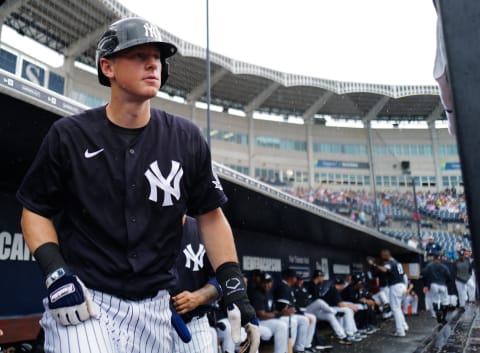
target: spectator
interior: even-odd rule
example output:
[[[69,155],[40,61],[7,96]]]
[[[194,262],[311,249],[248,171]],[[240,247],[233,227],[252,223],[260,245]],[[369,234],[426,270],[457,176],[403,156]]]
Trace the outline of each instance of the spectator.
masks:
[[[418,249],[419,247],[419,242],[417,237],[415,236],[414,236],[408,240],[407,245],[413,248]]]
[[[432,259],[435,254],[439,254],[439,256],[443,249],[442,248],[438,243],[434,242],[434,238],[433,235],[429,235],[428,237],[428,241],[425,247],[425,248],[427,259]]]

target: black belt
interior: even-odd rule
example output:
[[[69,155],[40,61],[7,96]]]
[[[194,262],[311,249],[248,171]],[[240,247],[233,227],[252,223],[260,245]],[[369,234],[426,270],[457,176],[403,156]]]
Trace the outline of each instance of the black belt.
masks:
[[[182,318],[186,324],[190,322],[194,319],[200,319],[206,316],[206,313],[195,314],[189,315],[188,313],[183,315],[182,314]]]

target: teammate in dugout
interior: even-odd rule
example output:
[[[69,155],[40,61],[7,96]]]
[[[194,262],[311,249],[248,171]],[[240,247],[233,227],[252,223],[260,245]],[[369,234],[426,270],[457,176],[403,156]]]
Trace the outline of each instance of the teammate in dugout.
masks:
[[[232,323],[234,340],[240,340],[240,322],[248,332],[251,352],[256,352],[259,342],[258,321],[246,295],[245,285],[239,267],[231,229],[220,208],[227,200],[219,181],[212,169],[209,147],[196,126],[187,120],[150,107],[150,101],[168,78],[168,58],[176,53],[177,47],[162,40],[158,27],[141,18],[127,18],[113,23],[101,37],[97,46],[96,61],[100,83],[111,88],[111,98],[107,105],[56,121],[47,134],[34,161],[17,192],[17,197],[23,206],[21,223],[25,240],[45,275],[48,294],[44,301],[45,309],[41,324],[45,330],[45,352],[171,352],[172,341],[168,290],[174,285],[175,277],[171,270],[180,249],[183,216],[187,211],[197,218],[203,242],[221,287]]]
[[[386,274],[388,279],[391,310],[392,311],[395,323],[395,331],[393,335],[396,337],[405,337],[409,328],[401,308],[402,301],[406,294],[406,277],[402,265],[393,258],[389,250],[385,249],[381,251],[381,260],[383,261],[383,265],[377,265],[373,258],[367,258],[368,263],[377,270]]]
[[[172,301],[175,311],[180,314],[190,333],[191,340],[187,342],[185,338],[180,337],[176,332],[172,332],[173,344],[172,353],[215,353],[217,349],[217,337],[215,329],[210,327],[207,314],[212,311],[212,303],[220,297],[221,291],[205,252],[204,246],[201,242],[197,221],[191,217],[184,217],[181,251],[176,261],[174,270],[177,278],[177,283],[172,293]]]

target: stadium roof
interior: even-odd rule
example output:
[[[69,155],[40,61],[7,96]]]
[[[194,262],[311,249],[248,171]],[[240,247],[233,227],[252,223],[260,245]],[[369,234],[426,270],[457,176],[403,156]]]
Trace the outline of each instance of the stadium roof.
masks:
[[[437,87],[430,85],[387,85],[337,81],[286,73],[240,61],[212,52],[211,57],[212,91],[212,103],[227,108],[234,108],[249,112],[258,111],[287,116],[292,115],[308,119],[318,115],[327,115],[347,119],[375,119],[396,121],[405,120],[433,120],[444,119]],[[115,0],[85,0],[81,1],[67,0],[62,1],[48,0],[0,0],[0,22],[65,56],[91,66],[95,66],[95,47],[97,39],[109,24],[117,19],[136,15]],[[170,59],[171,74],[167,85],[161,89],[173,96],[180,96],[189,101],[205,101],[206,50],[162,30],[163,39],[173,42],[179,49],[179,54]]]

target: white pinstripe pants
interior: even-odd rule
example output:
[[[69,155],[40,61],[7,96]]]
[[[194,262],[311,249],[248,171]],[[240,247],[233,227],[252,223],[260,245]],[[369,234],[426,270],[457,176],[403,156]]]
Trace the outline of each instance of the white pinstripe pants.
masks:
[[[192,336],[192,340],[188,343],[184,343],[173,328],[171,333],[173,340],[172,353],[215,353],[217,348],[218,347],[212,345],[211,329],[210,328],[207,316],[205,315],[200,318],[195,318],[187,324],[187,326]]]
[[[167,291],[162,290],[155,297],[138,301],[123,300],[105,293],[90,290],[93,301],[98,305],[100,314],[98,318],[88,320],[78,325],[72,326],[62,326],[53,319],[48,310],[48,299],[44,299],[45,312],[40,323],[45,331],[45,353],[148,353],[152,352],[159,353],[171,353],[172,341],[169,302],[170,297]]]

